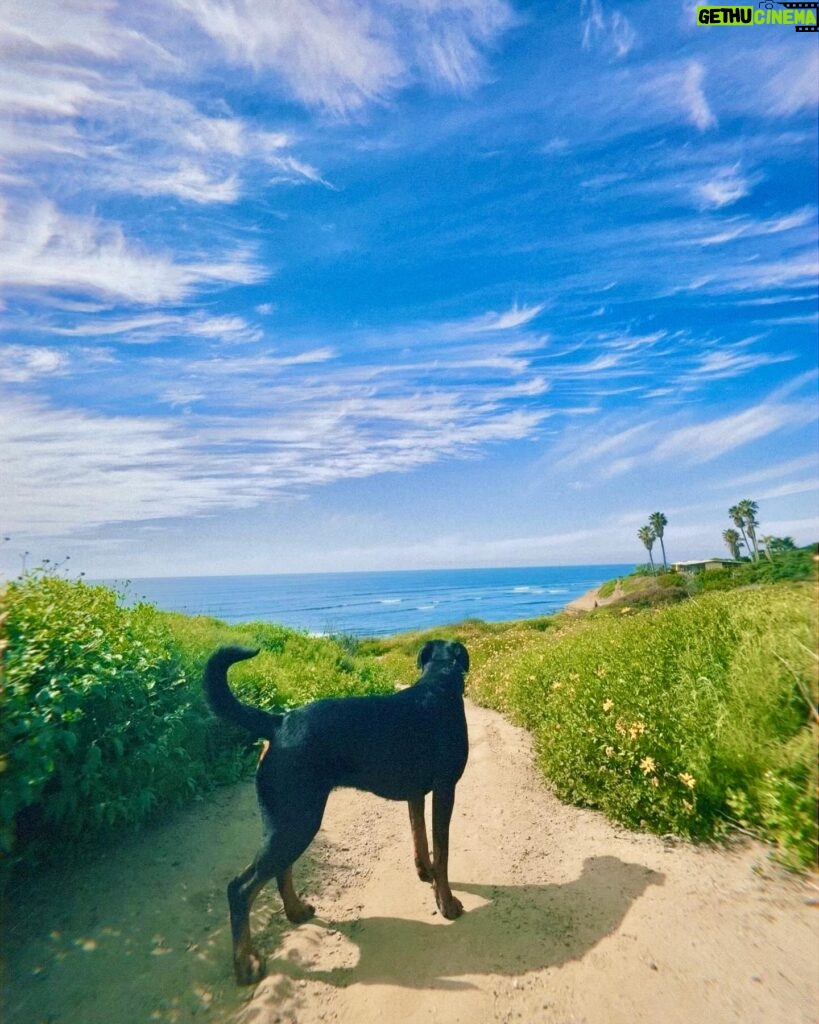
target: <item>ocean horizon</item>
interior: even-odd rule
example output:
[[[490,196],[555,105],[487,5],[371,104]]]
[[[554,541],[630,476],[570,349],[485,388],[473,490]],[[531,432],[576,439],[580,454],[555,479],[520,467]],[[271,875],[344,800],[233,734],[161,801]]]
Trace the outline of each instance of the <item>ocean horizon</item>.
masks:
[[[104,582],[125,589],[127,603],[148,602],[165,611],[207,616],[234,624],[261,620],[316,634],[348,634],[360,637],[376,637],[449,625],[474,617],[489,622],[536,618],[555,613],[578,597],[607,580],[633,571],[632,564],[417,570],[234,576],[160,577]]]

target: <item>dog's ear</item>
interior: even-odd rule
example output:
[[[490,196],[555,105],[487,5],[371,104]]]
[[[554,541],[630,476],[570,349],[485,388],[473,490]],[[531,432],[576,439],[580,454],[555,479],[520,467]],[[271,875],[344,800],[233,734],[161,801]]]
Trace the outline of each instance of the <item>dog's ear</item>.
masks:
[[[418,653],[417,664],[418,668],[423,670],[424,668],[431,658],[434,650],[434,641],[427,641]]]
[[[464,673],[468,673],[470,662],[468,652],[465,646],[459,643],[455,644],[456,659],[463,669]]]

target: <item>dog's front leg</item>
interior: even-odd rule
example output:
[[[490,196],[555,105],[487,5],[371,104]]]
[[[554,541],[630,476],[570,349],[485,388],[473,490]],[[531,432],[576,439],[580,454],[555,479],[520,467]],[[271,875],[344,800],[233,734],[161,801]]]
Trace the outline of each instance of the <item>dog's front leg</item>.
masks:
[[[433,857],[432,862],[433,882],[437,905],[442,915],[448,919],[455,919],[463,913],[463,907],[460,901],[452,894],[448,879],[448,846],[449,828],[454,802],[455,786],[447,784],[433,789]]]
[[[418,799],[409,801],[409,813],[413,840],[415,865],[419,878],[425,882],[432,882],[434,877],[429,852],[425,819],[425,796]]]

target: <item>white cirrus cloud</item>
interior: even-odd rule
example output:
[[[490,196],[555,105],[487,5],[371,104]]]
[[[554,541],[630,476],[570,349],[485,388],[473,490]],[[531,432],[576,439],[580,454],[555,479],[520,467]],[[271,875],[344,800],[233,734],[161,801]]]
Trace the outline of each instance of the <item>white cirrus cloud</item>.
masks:
[[[51,348],[17,345],[0,345],[0,380],[9,383],[23,383],[60,373],[67,368],[68,358],[64,353]]]
[[[682,88],[680,98],[686,112],[691,122],[702,131],[717,126],[717,120],[706,98],[704,86],[706,74],[705,66],[700,61],[691,61],[686,68],[682,81]]]
[[[711,461],[737,448],[761,439],[788,427],[805,426],[816,419],[816,410],[811,403],[787,403],[769,401],[751,407],[740,412],[680,428],[671,432],[654,448],[652,456],[655,461],[681,460],[690,464],[699,464]]]
[[[734,166],[721,169],[708,180],[697,186],[696,195],[703,209],[719,209],[735,203],[749,194],[753,185],[750,179],[741,173],[738,166]]]
[[[108,375],[101,408],[80,410],[7,391],[0,419],[4,495],[9,495],[8,528],[21,533],[72,533],[104,524],[206,514],[255,505],[336,481],[407,471],[443,460],[478,457],[488,446],[534,438],[552,412],[540,399],[549,385],[518,352],[520,343],[513,330],[510,338],[477,346],[473,337],[451,338],[430,367],[409,346],[384,364],[382,348],[363,350],[355,363],[342,358],[331,345],[291,345],[288,351],[224,348],[192,359],[173,353],[145,357],[139,377]],[[165,317],[147,314],[109,322],[108,329],[166,330]],[[110,408],[156,407],[165,402],[169,415],[111,415]],[[94,382],[94,369],[77,357],[71,371]],[[204,330],[216,329],[219,318],[201,321]],[[182,406],[186,415],[173,415]]]
[[[619,10],[613,10],[608,14],[600,0],[582,0],[581,8],[582,28],[582,45],[587,49],[597,46],[609,50],[616,58],[624,58],[631,52],[637,41],[637,33],[629,19]]]
[[[232,62],[277,76],[300,102],[343,114],[373,102],[384,102],[398,89],[415,81],[460,90],[474,86],[484,75],[482,50],[514,21],[510,6],[502,0],[398,0],[394,2],[335,0],[280,0],[274,7],[263,0],[173,0],[177,9],[186,14]]]
[[[50,202],[44,201],[29,210],[0,209],[0,286],[25,293],[53,290],[139,304],[158,304],[177,301],[190,296],[199,288],[212,283],[253,283],[266,277],[264,269],[255,265],[250,253],[239,251],[218,261],[183,261],[166,252],[150,251],[129,240],[119,224],[103,221],[95,217],[66,214]]]
[[[231,344],[259,342],[263,335],[261,328],[247,321],[244,317],[234,314],[215,316],[194,311],[186,314],[175,314],[155,312],[126,317],[97,315],[93,319],[79,320],[69,325],[59,326],[44,324],[38,327],[43,333],[88,340],[99,338],[134,344],[151,344],[173,338],[208,338]]]

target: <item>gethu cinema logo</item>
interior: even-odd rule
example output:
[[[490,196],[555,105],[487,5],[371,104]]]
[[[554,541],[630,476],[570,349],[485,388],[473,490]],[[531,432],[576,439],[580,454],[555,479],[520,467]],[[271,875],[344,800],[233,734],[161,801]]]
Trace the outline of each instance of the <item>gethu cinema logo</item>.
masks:
[[[770,0],[763,0],[755,6],[697,6],[697,23],[704,25],[793,25],[797,32],[817,32],[819,28],[817,13],[819,9],[819,0],[811,2],[779,2],[775,3]]]

